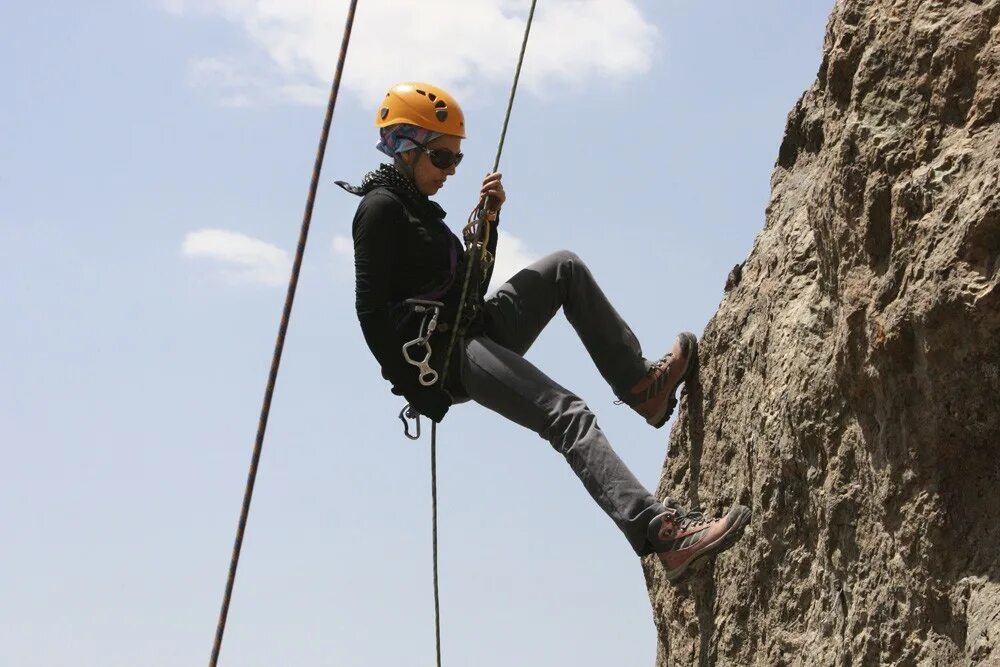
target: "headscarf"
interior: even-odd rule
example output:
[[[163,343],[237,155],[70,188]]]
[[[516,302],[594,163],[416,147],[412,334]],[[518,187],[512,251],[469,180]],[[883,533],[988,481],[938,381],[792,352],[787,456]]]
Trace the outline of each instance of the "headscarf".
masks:
[[[393,158],[399,154],[417,147],[413,140],[425,145],[443,135],[442,134],[412,124],[401,123],[380,128],[381,139],[376,146],[379,151]]]

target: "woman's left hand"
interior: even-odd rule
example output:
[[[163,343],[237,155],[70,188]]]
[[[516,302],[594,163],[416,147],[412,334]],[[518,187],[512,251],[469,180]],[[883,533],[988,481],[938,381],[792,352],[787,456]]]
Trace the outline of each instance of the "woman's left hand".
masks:
[[[504,203],[506,199],[506,195],[502,183],[502,174],[498,172],[488,174],[484,179],[481,191],[481,199],[487,197],[487,206],[489,210],[498,211]]]

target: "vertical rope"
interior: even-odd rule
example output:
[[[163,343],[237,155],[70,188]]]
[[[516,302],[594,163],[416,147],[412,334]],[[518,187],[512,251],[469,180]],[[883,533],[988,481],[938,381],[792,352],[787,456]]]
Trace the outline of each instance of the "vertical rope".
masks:
[[[307,240],[323,161],[349,44],[358,0],[351,0],[348,12],[339,56],[313,170],[295,257],[288,287],[259,420],[257,433],[247,480],[222,603],[209,665],[216,667],[220,652],[244,536],[272,400]]]
[[[438,565],[436,459],[436,422],[432,422],[431,450],[432,500],[432,521],[433,573],[437,667],[441,667],[441,632],[439,596]],[[492,171],[497,172],[503,148],[534,15],[537,0],[532,0],[519,54],[515,74],[509,95],[505,116]],[[439,382],[441,386],[445,386],[448,375],[452,355],[457,339],[471,280],[472,270],[476,255],[469,250],[467,254],[466,269],[455,322],[450,337],[444,364]],[[482,244],[488,226],[481,217],[477,231],[477,241]],[[485,216],[485,209],[479,215]]]
[[[508,103],[492,171],[496,172],[498,168],[503,148],[517,88],[522,67],[527,44],[532,24],[537,0],[532,0],[516,68],[514,77],[509,95]]]
[[[434,605],[435,613],[436,662],[437,667],[442,665],[441,650],[440,607],[438,569],[438,546],[437,493],[436,456],[436,447],[437,423],[432,421],[431,440],[431,469],[432,503],[432,527],[433,568]]]
[[[493,172],[497,171],[502,153],[516,92],[535,11],[537,0],[532,0],[519,54],[514,77],[510,91],[504,120],[493,167]],[[459,334],[460,324],[468,296],[472,273],[472,269],[475,257],[467,254],[466,269],[458,306],[458,314],[450,337],[440,381],[443,387],[447,379],[453,350]],[[477,241],[482,242],[488,226],[480,220],[477,230]]]

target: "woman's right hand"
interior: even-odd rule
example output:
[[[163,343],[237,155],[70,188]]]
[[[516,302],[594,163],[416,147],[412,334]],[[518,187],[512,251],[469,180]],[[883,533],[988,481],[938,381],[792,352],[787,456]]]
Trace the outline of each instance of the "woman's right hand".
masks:
[[[481,200],[485,197],[489,210],[499,211],[506,199],[506,194],[502,182],[502,173],[498,172],[494,172],[486,175],[483,181],[480,196]]]

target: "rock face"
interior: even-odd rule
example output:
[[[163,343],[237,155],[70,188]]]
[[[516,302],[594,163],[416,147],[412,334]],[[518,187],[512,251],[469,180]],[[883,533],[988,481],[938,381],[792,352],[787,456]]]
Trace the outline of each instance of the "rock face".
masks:
[[[660,644],[658,665],[1000,665],[1000,108],[1000,0],[838,0],[829,23],[818,79],[792,110],[777,160],[766,224],[744,265],[730,275],[721,307],[703,334],[700,386],[691,386],[674,429],[659,491],[717,514],[736,501],[752,507],[755,516],[740,544],[679,586],[668,585],[654,560],[644,562]]]

